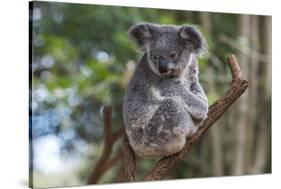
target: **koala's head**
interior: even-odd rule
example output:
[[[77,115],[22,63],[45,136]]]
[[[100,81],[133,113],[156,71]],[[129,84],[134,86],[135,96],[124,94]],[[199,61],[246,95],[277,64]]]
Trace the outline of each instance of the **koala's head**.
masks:
[[[198,55],[206,49],[205,40],[201,34],[194,26],[186,25],[181,26],[165,25],[160,25],[148,23],[142,23],[132,26],[129,30],[130,36],[134,39],[142,51],[147,52],[148,61],[151,69],[157,74],[164,77],[177,77],[181,75],[185,71],[187,67],[190,63],[194,55]]]

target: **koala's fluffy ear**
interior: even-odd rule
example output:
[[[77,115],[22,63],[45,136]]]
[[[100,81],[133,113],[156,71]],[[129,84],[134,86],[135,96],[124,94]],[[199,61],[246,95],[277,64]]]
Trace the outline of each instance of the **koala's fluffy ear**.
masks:
[[[131,26],[128,32],[131,37],[136,41],[139,47],[143,50],[144,50],[146,46],[149,42],[154,32],[156,31],[157,27],[156,25],[148,23],[141,23]]]
[[[184,40],[186,47],[187,48],[196,54],[200,54],[205,52],[207,51],[207,47],[206,42],[203,36],[200,32],[195,26],[185,25],[181,27],[180,26],[179,33],[180,37]]]

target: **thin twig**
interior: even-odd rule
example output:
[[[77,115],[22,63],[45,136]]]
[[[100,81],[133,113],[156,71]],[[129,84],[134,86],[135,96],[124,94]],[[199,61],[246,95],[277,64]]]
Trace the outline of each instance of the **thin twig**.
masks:
[[[171,156],[165,157],[158,161],[156,164],[145,177],[144,180],[160,180],[163,176],[167,174],[170,169],[174,167],[179,160],[187,153],[191,150],[192,145],[206,132],[208,128],[216,122],[232,104],[236,100],[244,93],[249,83],[244,79],[243,79],[241,71],[235,56],[232,55],[228,57],[227,61],[231,71],[233,80],[231,88],[228,91],[224,96],[212,104],[209,109],[208,117],[203,124],[193,136],[187,139],[187,141],[182,151]]]

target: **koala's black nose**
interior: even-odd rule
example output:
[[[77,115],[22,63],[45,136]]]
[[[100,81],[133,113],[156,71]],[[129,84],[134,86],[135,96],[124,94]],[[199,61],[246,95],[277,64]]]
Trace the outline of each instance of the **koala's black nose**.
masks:
[[[159,71],[160,73],[164,73],[168,72],[168,63],[165,58],[164,58],[160,56],[158,60]]]

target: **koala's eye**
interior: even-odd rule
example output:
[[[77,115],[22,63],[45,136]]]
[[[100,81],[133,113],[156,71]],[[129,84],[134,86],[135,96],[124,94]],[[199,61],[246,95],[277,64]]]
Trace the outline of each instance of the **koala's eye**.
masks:
[[[170,55],[170,57],[174,59],[174,58],[178,57],[177,56],[176,52],[171,52]]]

